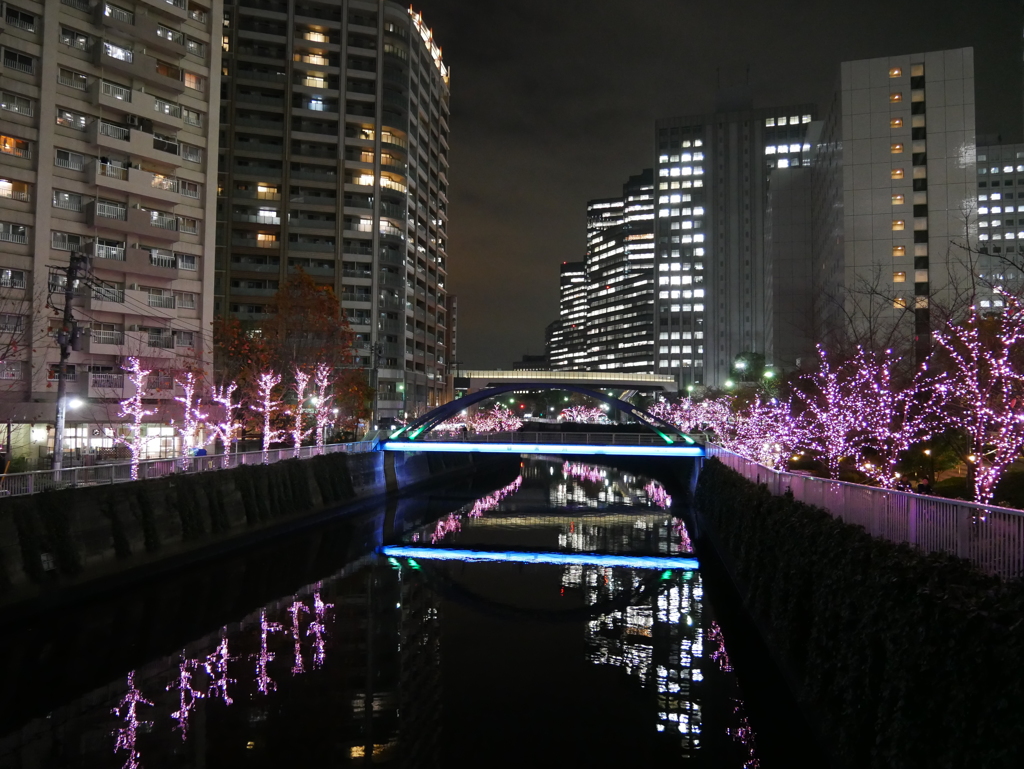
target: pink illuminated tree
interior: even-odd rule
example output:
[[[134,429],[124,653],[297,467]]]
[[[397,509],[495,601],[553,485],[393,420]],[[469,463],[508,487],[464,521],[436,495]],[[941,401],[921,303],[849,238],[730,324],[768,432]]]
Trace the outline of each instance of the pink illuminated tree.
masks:
[[[517,416],[503,404],[496,403],[489,409],[478,413],[474,416],[467,419],[467,423],[472,430],[479,433],[494,432],[514,432],[522,427],[523,420]]]
[[[272,371],[268,371],[260,374],[257,378],[257,387],[258,401],[252,405],[253,410],[263,415],[262,441],[263,463],[267,463],[269,459],[268,453],[271,443],[281,440],[284,435],[283,431],[272,428],[272,421],[283,402],[274,397],[273,391],[281,382],[282,376]]]
[[[193,673],[202,664],[197,660],[183,657],[179,663],[179,671],[177,679],[166,686],[167,692],[177,688],[179,695],[179,706],[177,711],[172,712],[171,717],[176,723],[176,727],[180,732],[183,741],[187,741],[190,717],[196,706],[196,701],[205,698],[204,692],[193,685]]]
[[[132,480],[137,480],[139,475],[139,466],[143,448],[143,424],[146,417],[152,415],[155,411],[145,408],[143,401],[146,380],[151,371],[142,368],[140,361],[135,357],[129,357],[122,367],[132,385],[133,393],[130,397],[120,402],[119,416],[123,418],[128,417],[132,419],[128,438],[118,434],[115,440],[128,448],[131,457],[130,464],[130,474]]]
[[[558,421],[563,422],[570,422],[588,424],[608,424],[609,420],[604,410],[600,408],[582,405],[575,405],[562,410],[558,416]]]
[[[934,431],[943,431],[946,420],[940,402],[932,397],[936,387],[944,384],[945,376],[933,377],[926,367],[918,369],[904,387],[898,384],[897,365],[899,361],[890,350],[875,354],[859,348],[851,364],[857,372],[857,381],[851,389],[855,391],[854,400],[862,408],[863,447],[870,450],[872,456],[863,456],[858,468],[883,487],[894,488],[900,482],[897,465],[913,445],[930,438]]]
[[[732,421],[733,417],[731,406],[733,398],[726,396],[718,398],[709,398],[697,401],[685,397],[678,402],[662,401],[656,403],[647,409],[649,413],[675,426],[684,432],[710,432],[717,435],[723,433]]]
[[[337,418],[336,411],[333,407],[334,401],[334,396],[332,392],[332,368],[327,364],[322,362],[317,364],[314,374],[314,385],[316,389],[314,415],[316,434],[316,442],[319,453],[323,453],[326,439],[326,432],[328,427],[335,423]]]
[[[759,396],[737,414],[730,428],[719,433],[719,442],[724,446],[763,465],[777,469],[785,469],[789,455],[804,439],[803,421],[793,416],[791,404],[774,398],[763,402]]]
[[[967,437],[969,453],[967,459],[973,481],[973,494],[976,502],[991,503],[996,486],[1007,467],[1019,457],[1024,445],[1024,366],[1020,344],[1024,336],[1024,309],[1018,300],[1008,297],[1004,312],[983,318],[973,306],[968,316],[960,323],[949,323],[944,331],[933,333],[939,347],[932,359],[948,376],[934,388],[944,410]]]
[[[225,467],[232,444],[239,435],[242,425],[235,417],[237,406],[232,399],[237,387],[236,383],[232,381],[222,386],[214,386],[211,391],[211,401],[218,405],[220,421],[207,423],[210,428],[221,442],[225,456]]]
[[[804,377],[804,389],[797,391],[797,395],[803,403],[806,428],[803,445],[821,456],[825,461],[831,478],[838,478],[841,460],[848,458],[860,464],[867,437],[866,426],[867,390],[858,370],[853,365],[835,366],[823,347],[819,346],[819,367],[815,373]]]
[[[311,429],[304,427],[304,419],[303,406],[306,396],[306,388],[311,378],[309,374],[299,368],[295,368],[294,375],[293,390],[296,395],[296,404],[294,409],[290,434],[293,444],[293,457],[299,458],[303,440],[310,435]]]
[[[182,456],[187,463],[199,444],[200,436],[200,431],[207,418],[207,413],[200,411],[201,398],[197,391],[200,385],[200,381],[193,370],[187,369],[175,375],[175,384],[182,388],[183,395],[173,397],[176,401],[182,404],[183,412],[182,420],[177,426],[177,430],[181,439]]]

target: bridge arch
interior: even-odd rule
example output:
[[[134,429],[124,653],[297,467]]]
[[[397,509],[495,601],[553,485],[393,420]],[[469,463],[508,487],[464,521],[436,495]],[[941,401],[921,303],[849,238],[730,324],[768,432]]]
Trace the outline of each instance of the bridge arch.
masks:
[[[567,383],[535,382],[518,382],[513,384],[495,386],[469,394],[436,408],[402,428],[391,436],[389,440],[403,439],[414,440],[439,424],[455,416],[469,406],[505,393],[523,390],[565,391],[593,397],[646,425],[665,440],[666,444],[673,444],[680,440],[693,445],[693,440],[673,425],[627,402],[596,390]]]

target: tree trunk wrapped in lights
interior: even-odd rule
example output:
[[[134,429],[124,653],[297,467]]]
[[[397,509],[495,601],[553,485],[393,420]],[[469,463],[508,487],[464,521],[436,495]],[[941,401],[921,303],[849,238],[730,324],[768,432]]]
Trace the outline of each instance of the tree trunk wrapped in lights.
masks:
[[[150,371],[142,368],[140,361],[135,357],[130,357],[122,367],[133,387],[134,391],[132,396],[120,402],[119,417],[132,417],[129,439],[117,434],[115,440],[128,448],[131,456],[130,471],[131,480],[138,480],[140,462],[143,444],[142,439],[142,433],[144,418],[153,414],[153,410],[146,409],[143,403],[145,383]]]
[[[201,427],[206,421],[207,415],[199,410],[201,399],[196,392],[199,385],[199,381],[194,371],[186,370],[175,377],[175,383],[182,388],[183,396],[175,396],[174,400],[182,404],[183,410],[182,420],[177,428],[182,444],[183,467],[187,467],[199,443],[199,436]]]
[[[324,453],[327,427],[333,424],[336,420],[336,414],[333,407],[334,395],[330,392],[332,383],[332,371],[331,366],[321,361],[316,367],[314,374],[314,385],[316,389],[316,399],[314,416],[316,433],[316,445],[320,454]]]
[[[272,429],[272,420],[281,406],[281,401],[273,398],[273,390],[280,384],[282,379],[281,375],[271,371],[265,371],[256,378],[258,401],[252,405],[253,410],[263,415],[262,441],[263,463],[268,463],[270,445],[283,437],[283,431]]]
[[[292,428],[290,433],[293,443],[293,455],[296,459],[300,457],[302,442],[310,433],[310,429],[304,429],[304,423],[303,406],[306,395],[306,388],[311,378],[309,374],[297,367],[294,371],[294,378],[293,389],[296,394],[296,405],[293,413]]]
[[[235,419],[235,410],[237,406],[233,402],[233,395],[237,388],[236,382],[232,381],[225,385],[213,388],[211,392],[211,400],[219,406],[221,411],[221,421],[208,423],[210,427],[221,441],[225,455],[224,466],[227,467],[228,458],[231,446],[241,430],[241,423]]]

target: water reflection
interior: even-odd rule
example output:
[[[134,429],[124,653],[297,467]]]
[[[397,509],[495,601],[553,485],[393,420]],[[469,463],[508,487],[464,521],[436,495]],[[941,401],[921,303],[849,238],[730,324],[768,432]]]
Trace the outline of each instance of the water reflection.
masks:
[[[610,762],[618,749],[627,766],[645,756],[662,760],[689,758],[699,766],[758,767],[751,730],[720,631],[705,607],[701,574],[693,569],[659,570],[605,565],[597,556],[621,554],[681,558],[693,555],[685,526],[670,514],[671,498],[658,481],[608,467],[535,458],[523,464],[513,481],[427,521],[397,515],[395,526],[401,543],[447,548],[521,550],[595,555],[594,561],[561,565],[472,564],[378,557],[370,550],[330,577],[299,588],[161,659],[157,659],[0,739],[0,766],[149,767],[263,765],[392,763],[404,766],[450,766],[464,749],[479,759],[508,759],[508,719],[523,719],[521,738],[538,750],[549,742],[537,730],[559,728],[517,708],[508,692],[528,680],[538,702],[574,695],[621,710],[621,728],[563,711],[564,723],[593,732],[572,737],[593,744]],[[602,732],[618,735],[619,747],[602,747]],[[481,687],[481,674],[494,683],[493,691]]]

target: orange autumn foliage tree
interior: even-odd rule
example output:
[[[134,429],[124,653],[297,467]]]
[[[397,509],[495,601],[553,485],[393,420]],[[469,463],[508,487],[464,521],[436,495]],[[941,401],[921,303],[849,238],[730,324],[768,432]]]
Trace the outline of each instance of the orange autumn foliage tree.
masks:
[[[367,383],[366,370],[356,367],[353,348],[355,337],[332,288],[318,284],[300,270],[281,285],[268,309],[268,317],[257,321],[242,321],[232,317],[219,320],[215,326],[216,370],[220,381],[237,381],[244,400],[251,401],[255,394],[255,382],[260,373],[272,370],[284,376],[278,396],[283,398],[297,366],[310,374],[321,361],[329,365],[334,373],[332,385],[342,427],[351,429],[359,419],[368,416],[372,392]]]

